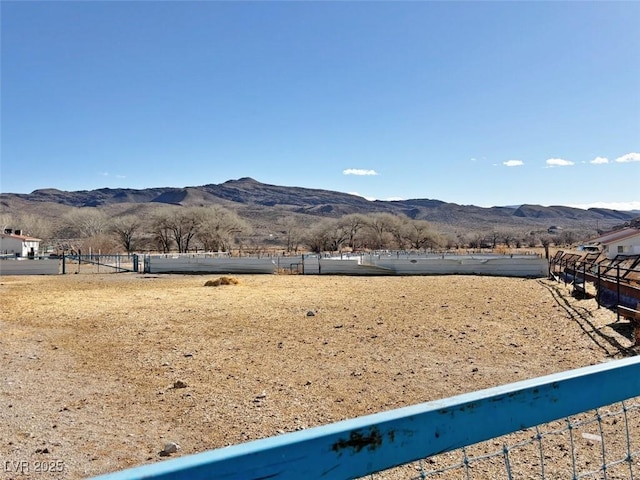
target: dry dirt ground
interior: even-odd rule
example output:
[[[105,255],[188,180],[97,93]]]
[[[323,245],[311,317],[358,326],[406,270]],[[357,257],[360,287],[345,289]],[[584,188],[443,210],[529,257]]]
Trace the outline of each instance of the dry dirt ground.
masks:
[[[334,277],[271,275],[236,275],[239,284],[205,288],[204,283],[218,276],[116,274],[0,277],[0,426],[0,478],[82,478],[164,459],[158,454],[168,441],[182,446],[176,456],[197,452],[583,366],[630,355],[630,330],[610,310],[598,309],[594,300],[574,300],[568,287],[548,280],[466,276],[422,277]],[[33,466],[42,461],[55,462],[61,473],[37,473]],[[21,472],[6,462],[27,462]]]

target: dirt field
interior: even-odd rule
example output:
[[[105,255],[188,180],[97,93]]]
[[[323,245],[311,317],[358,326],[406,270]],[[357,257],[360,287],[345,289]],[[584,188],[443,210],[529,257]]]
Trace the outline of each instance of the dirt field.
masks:
[[[237,275],[240,284],[205,288],[204,283],[219,276],[113,274],[87,275],[0,277],[0,352],[2,363],[0,390],[0,461],[30,461],[31,472],[0,472],[6,478],[81,478],[163,459],[159,453],[167,442],[176,442],[182,448],[174,457],[362,415],[623,357],[631,345],[629,329],[608,310],[596,308],[595,300],[575,300],[564,285],[546,280],[460,276],[434,277],[325,277],[273,275]],[[34,462],[45,460],[62,464],[64,473],[33,473]]]

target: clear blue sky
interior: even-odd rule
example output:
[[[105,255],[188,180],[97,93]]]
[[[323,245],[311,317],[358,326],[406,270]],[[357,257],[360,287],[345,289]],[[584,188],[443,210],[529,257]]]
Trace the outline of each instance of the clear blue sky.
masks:
[[[529,203],[545,205],[606,205],[623,208],[640,206],[640,2],[306,2],[1,1],[2,42],[2,147],[0,192],[25,193],[42,188],[69,190],[194,186],[246,177],[272,184],[336,190],[378,199],[425,198],[483,206]]]

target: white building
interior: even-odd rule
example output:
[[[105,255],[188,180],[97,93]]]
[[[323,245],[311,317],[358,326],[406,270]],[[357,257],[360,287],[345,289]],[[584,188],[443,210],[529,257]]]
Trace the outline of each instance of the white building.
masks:
[[[40,239],[25,235],[19,230],[12,231],[11,229],[7,229],[4,233],[0,233],[0,254],[21,257],[33,257],[38,255],[39,249]]]
[[[640,229],[634,228],[626,228],[618,231],[608,233],[600,237],[593,239],[588,243],[583,246],[585,250],[591,247],[596,247],[610,259],[614,258],[618,255],[640,255]]]

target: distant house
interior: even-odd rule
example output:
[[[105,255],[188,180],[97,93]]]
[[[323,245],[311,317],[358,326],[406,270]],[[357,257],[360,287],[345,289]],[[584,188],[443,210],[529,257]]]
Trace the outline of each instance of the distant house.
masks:
[[[612,259],[619,255],[640,255],[640,229],[634,228],[626,228],[621,230],[610,232],[602,236],[593,239],[583,246],[583,250],[587,251],[597,249],[604,253],[608,258]]]
[[[40,239],[25,235],[22,234],[21,230],[6,229],[4,233],[0,233],[0,254],[21,257],[33,257],[37,255],[39,250]]]

